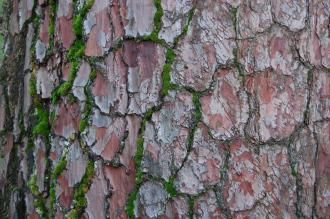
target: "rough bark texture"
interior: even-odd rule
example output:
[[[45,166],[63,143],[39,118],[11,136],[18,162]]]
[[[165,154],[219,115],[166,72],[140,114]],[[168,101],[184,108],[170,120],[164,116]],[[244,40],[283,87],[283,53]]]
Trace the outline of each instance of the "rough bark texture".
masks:
[[[0,218],[84,218],[88,219],[115,218],[297,218],[330,218],[330,1],[325,0],[56,0],[12,0],[5,2],[1,20],[0,44],[5,54],[3,60],[0,52],[0,94]]]

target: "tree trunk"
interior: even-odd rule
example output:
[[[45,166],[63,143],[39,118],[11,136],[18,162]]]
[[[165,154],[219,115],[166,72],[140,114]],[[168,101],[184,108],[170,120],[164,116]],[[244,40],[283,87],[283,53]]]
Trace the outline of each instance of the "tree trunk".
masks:
[[[295,1],[285,0],[203,0],[13,0],[5,2],[1,1],[0,27],[0,175],[0,218],[115,218],[330,218],[330,22],[330,4],[328,0]]]

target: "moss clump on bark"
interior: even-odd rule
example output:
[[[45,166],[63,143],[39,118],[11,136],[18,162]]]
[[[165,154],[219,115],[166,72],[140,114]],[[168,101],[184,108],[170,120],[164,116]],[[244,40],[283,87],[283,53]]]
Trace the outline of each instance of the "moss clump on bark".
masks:
[[[69,49],[67,57],[70,62],[75,62],[84,55],[85,47],[85,42],[82,40],[76,40],[73,45]]]
[[[38,117],[38,123],[34,126],[33,130],[33,134],[34,136],[38,135],[42,135],[46,137],[47,137],[50,131],[50,128],[48,120],[49,116],[48,110],[46,110],[42,105],[38,105],[36,109],[36,113]]]

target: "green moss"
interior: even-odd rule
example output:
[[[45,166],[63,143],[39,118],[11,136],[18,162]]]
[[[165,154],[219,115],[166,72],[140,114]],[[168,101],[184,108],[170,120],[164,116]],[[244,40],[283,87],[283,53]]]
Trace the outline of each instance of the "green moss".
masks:
[[[35,171],[31,176],[29,181],[28,182],[28,186],[32,194],[36,196],[39,195],[39,192],[37,184],[37,176]]]
[[[41,20],[40,16],[39,16],[36,14],[35,13],[33,19],[32,17],[32,22],[35,29],[38,29],[40,25]],[[36,33],[35,35],[36,39],[38,36]],[[31,47],[31,49],[34,49],[34,47]]]
[[[152,116],[155,111],[159,110],[160,107],[153,107],[146,112],[142,120],[142,124],[137,138],[136,145],[137,145],[136,150],[134,157],[134,159],[136,167],[136,171],[135,175],[136,179],[136,185],[134,189],[130,194],[127,200],[126,207],[126,211],[129,218],[134,218],[134,202],[136,199],[137,194],[138,190],[142,183],[144,178],[144,174],[142,170],[141,166],[143,155],[144,147],[143,149],[144,140],[144,136],[145,126],[147,121],[150,121]]]
[[[93,97],[91,93],[89,86],[88,88],[89,83],[90,85],[96,77],[96,70],[94,69],[93,68],[89,76],[89,80],[87,84],[87,86],[84,87],[84,91],[86,96],[86,103],[84,111],[83,117],[80,122],[79,127],[79,131],[82,132],[86,129],[87,126],[92,113],[93,105]]]
[[[144,178],[144,174],[141,168],[137,170],[136,173],[136,184],[139,188],[142,183]]]
[[[44,201],[40,195],[38,186],[37,185],[37,175],[35,171],[31,176],[29,181],[28,182],[28,186],[31,192],[35,199],[34,201],[34,205],[39,215],[43,218],[49,218],[47,214],[47,209]]]
[[[307,73],[307,81],[310,85],[312,83],[313,79],[313,70],[311,69],[309,69]]]
[[[88,124],[90,116],[90,113],[89,115],[82,119],[81,120],[79,124],[79,129],[80,133],[84,132],[84,131],[86,128]]]
[[[42,217],[41,218],[47,219],[50,217],[47,214],[47,210],[44,200],[40,198],[38,198],[34,200],[34,205],[38,214]]]
[[[66,168],[67,164],[67,156],[66,158],[67,151],[65,150],[62,156],[55,167],[52,173],[52,182],[50,186],[50,209],[49,207],[51,214],[52,218],[54,213],[53,208],[56,198],[55,190],[56,182],[58,177],[63,171]]]
[[[127,200],[126,208],[126,212],[128,216],[130,219],[134,219],[135,218],[134,211],[134,207],[135,209],[134,203],[136,199],[138,191],[138,190],[136,187],[130,194]]]
[[[191,129],[188,136],[187,143],[188,152],[190,152],[192,148],[193,144],[195,131],[199,122],[201,121],[202,114],[201,109],[201,105],[199,100],[202,94],[201,92],[198,92],[189,87],[185,87],[182,89],[184,89],[192,94],[192,99],[195,109],[195,118],[192,125]]]
[[[164,14],[161,4],[161,0],[154,0],[154,3],[156,8],[156,12],[154,16],[154,34],[157,34],[157,38],[158,36],[159,31],[160,33],[161,25],[161,21],[162,17]]]
[[[182,31],[179,36],[177,36],[174,40],[174,46],[176,46],[181,38],[182,38],[187,34],[189,26],[193,17],[195,13],[195,8],[193,8],[189,11],[188,16],[188,20]]]
[[[236,48],[233,49],[234,60],[234,64],[237,69],[240,76],[244,76],[243,72],[242,71],[241,66],[238,60],[238,49]]]
[[[94,0],[87,0],[85,4],[80,11],[80,14],[84,15],[85,17],[86,15],[93,5],[94,4]]]
[[[193,219],[191,218],[193,218],[194,211],[194,208],[195,198],[193,197],[189,197],[188,202],[188,207],[189,211],[188,212],[189,218]]]
[[[29,137],[28,141],[24,150],[24,151],[26,155],[30,153],[34,147],[34,145],[33,141],[31,137]]]
[[[121,47],[122,49],[123,43],[124,42],[122,38],[120,39],[118,39],[114,44],[112,48],[112,51],[116,51],[120,49]]]
[[[89,76],[89,80],[91,80],[91,81],[95,79],[97,75],[97,73],[95,69],[92,69],[90,75]]]
[[[80,121],[79,127],[79,131],[82,133],[86,128],[88,124],[88,121],[84,119]]]
[[[75,103],[76,101],[77,103],[77,98],[71,93],[70,92],[67,96],[68,102],[71,104]]]
[[[48,29],[49,34],[51,37],[54,36],[55,32],[55,20],[54,19],[50,19],[50,21]]]
[[[51,11],[53,14],[54,15],[55,15],[57,11],[57,7],[58,7],[55,0],[48,0],[48,5],[50,6],[51,10]]]
[[[89,160],[87,165],[85,173],[81,181],[76,189],[75,188],[74,194],[73,205],[74,203],[74,208],[77,212],[77,214],[87,205],[87,201],[85,197],[86,192],[87,192],[93,175],[94,169],[94,165],[93,161]]]
[[[134,156],[134,160],[137,167],[138,170],[139,168],[140,167],[143,155],[143,146],[144,142],[143,133],[140,133],[138,137],[137,138],[137,147],[136,152]]]
[[[310,117],[309,119],[310,115],[310,96],[307,100],[307,104],[306,108],[304,112],[304,121],[305,125],[309,126]],[[309,69],[307,75],[307,82],[310,88],[312,86],[313,80],[313,73],[312,69]]]
[[[61,172],[65,169],[67,164],[67,160],[66,153],[65,153],[58,162],[56,166],[55,166],[53,171],[52,174],[52,179],[55,180],[57,179]]]
[[[68,53],[67,58],[72,62],[76,61],[84,55],[85,47],[85,42],[82,40],[76,40],[72,46],[70,48]]]
[[[78,14],[78,15],[74,17],[73,22],[73,30],[75,34],[78,39],[82,38],[83,34],[83,27],[82,22],[83,24],[83,18],[81,14]]]
[[[43,106],[39,105],[41,106],[37,106],[36,111],[38,118],[38,122],[36,125],[33,129],[33,135],[37,135],[39,134],[47,137],[50,131],[50,128],[48,118],[49,118],[48,113],[49,115],[48,110],[46,110]]]
[[[56,199],[55,184],[52,184],[50,188],[49,197],[50,195],[50,210],[52,211],[54,210],[52,210]]]
[[[145,127],[146,122],[151,120],[152,118],[153,113],[160,110],[161,107],[159,106],[155,106],[146,111],[143,118],[143,124]]]
[[[172,48],[168,48],[166,54],[166,63],[163,67],[162,80],[163,86],[162,84],[161,94],[164,98],[167,95],[169,90],[173,89],[177,89],[177,86],[173,84],[171,84],[171,80],[170,75],[171,67],[175,59],[176,55]]]
[[[173,197],[177,196],[177,192],[175,187],[174,184],[174,179],[172,178],[170,179],[168,180],[170,181],[165,181],[163,184],[164,187],[170,196]]]
[[[79,63],[78,61],[74,61],[72,64],[72,66],[69,73],[68,81],[67,81],[63,83],[53,91],[52,96],[52,103],[55,104],[61,96],[65,96],[71,89],[73,85],[74,80],[76,76],[77,72],[79,68]]]
[[[170,64],[166,64],[163,66],[162,81],[162,85],[161,94],[164,98],[167,95],[169,90],[171,89],[170,74],[171,65]]]
[[[78,219],[79,217],[78,218],[78,213],[76,209],[73,209],[69,211],[64,217],[66,219]]]
[[[192,95],[193,93],[192,99],[195,109],[195,119],[197,124],[200,120],[201,121],[202,114],[200,101],[199,100],[201,96],[201,93],[197,92],[193,92]]]
[[[86,2],[75,17],[74,16],[73,23],[73,30],[76,36],[79,40],[81,40],[83,36],[83,22],[85,17],[90,9],[93,5],[94,4],[94,0],[87,0]]]
[[[167,48],[166,57],[166,61],[171,64],[172,62],[173,64],[173,62],[176,57],[176,55],[173,49],[169,48],[168,50]]]
[[[35,74],[31,74],[31,77],[29,83],[29,93],[33,100],[33,102],[35,105],[39,105],[39,101],[37,93],[36,81],[36,77]]]
[[[162,17],[164,14],[163,9],[161,5],[161,0],[154,0],[154,4],[156,8],[156,11],[154,17],[154,27],[153,32],[149,35],[143,37],[143,40],[146,41],[154,41],[152,42],[163,44],[164,42],[164,40],[159,39],[158,36],[159,33],[161,28],[161,21]]]
[[[51,9],[50,15],[50,19],[48,29],[50,39],[49,46],[47,51],[47,55],[51,55],[50,54],[53,50],[55,42],[54,40],[55,30],[55,18],[57,10],[58,5],[57,7],[56,1],[52,0],[48,0],[48,3]]]
[[[76,74],[79,68],[79,63],[80,62],[76,61],[72,63],[72,67],[69,73],[68,80],[69,82],[73,83],[74,79],[76,78]]]
[[[39,30],[40,26],[40,22],[41,18],[40,17],[35,11],[33,11],[32,18],[32,22],[34,30]],[[35,46],[37,41],[39,37],[38,34],[34,34],[31,47],[30,46],[31,57],[33,57],[32,61],[33,63],[36,58],[35,51]]]
[[[85,48],[85,43],[82,38],[83,36],[83,21],[86,15],[94,3],[94,0],[87,0],[83,7],[79,10],[78,14],[74,16],[73,23],[73,30],[77,38],[77,39],[70,48],[67,54],[67,59],[71,62],[72,66],[69,76],[69,79],[58,87],[55,90],[52,95],[52,104],[56,103],[60,96],[66,95],[71,89],[78,70],[79,60],[81,58],[84,56]]]
[[[53,36],[55,33],[55,21],[53,22],[51,21],[48,28],[49,34],[49,35]]]
[[[56,199],[55,184],[51,184],[51,186],[49,192],[50,201],[49,204],[50,214],[51,218],[54,218],[54,206]]]

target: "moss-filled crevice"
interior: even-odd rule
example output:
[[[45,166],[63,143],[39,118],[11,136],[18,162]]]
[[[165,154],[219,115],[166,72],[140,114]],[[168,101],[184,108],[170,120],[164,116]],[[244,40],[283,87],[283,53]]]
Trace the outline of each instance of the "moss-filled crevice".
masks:
[[[30,177],[28,184],[29,189],[32,194],[34,198],[34,206],[37,213],[43,218],[47,219],[49,218],[47,206],[46,208],[46,202],[39,190],[37,183],[37,175],[36,170]]]
[[[68,94],[72,88],[75,77],[77,72],[79,68],[80,60],[84,58],[85,48],[85,42],[83,38],[83,23],[84,19],[88,12],[94,4],[94,0],[87,0],[83,6],[78,10],[73,19],[73,32],[75,33],[76,39],[68,50],[67,55],[67,59],[71,65],[71,69],[69,75],[69,79],[61,84],[57,87],[56,87],[52,93],[52,104],[56,104],[59,98]],[[76,6],[76,1],[74,1],[74,6]]]
[[[135,166],[136,170],[135,174],[136,180],[135,186],[133,190],[127,198],[126,209],[125,209],[127,214],[130,219],[135,218],[134,211],[135,205],[134,203],[137,197],[138,191],[144,180],[144,174],[141,167],[142,163],[143,153],[144,149],[143,144],[144,146],[144,135],[146,123],[150,121],[153,113],[159,110],[161,106],[157,106],[148,110],[144,115],[142,119],[142,122],[141,127],[138,134],[136,144],[136,151],[134,157]]]
[[[89,79],[85,87],[84,86],[84,91],[86,98],[84,112],[80,121],[79,126],[79,131],[80,133],[84,132],[87,126],[91,116],[92,115],[93,105],[94,104],[93,99],[92,93],[90,87],[96,77],[96,70],[94,69],[92,69],[90,75],[89,74]]]
[[[66,167],[67,165],[67,149],[64,149],[64,150],[61,157],[56,165],[55,165],[51,174],[51,182],[49,191],[50,203],[49,202],[50,217],[53,218],[54,216],[54,205],[56,201],[56,197],[55,188],[58,176],[61,174]]]
[[[171,83],[170,73],[172,65],[176,57],[176,55],[173,49],[169,48],[166,53],[166,62],[164,66],[163,67],[162,78],[162,82],[161,97],[163,98],[167,95],[169,90],[176,89],[177,87],[177,85]]]
[[[49,114],[49,110],[48,105],[49,101],[40,98],[37,92],[36,71],[36,64],[32,59],[32,71],[30,80],[29,85],[29,93],[32,100],[31,111],[35,111],[31,118],[30,116],[29,126],[26,133],[29,137],[28,142],[25,149],[25,154],[29,154],[33,158],[33,150],[35,149],[34,142],[37,138],[41,139],[45,146],[45,159],[44,161],[46,166],[44,176],[44,181],[45,191],[49,191],[50,185],[50,162],[49,157],[51,146],[49,137],[50,133]],[[36,167],[34,167],[34,172],[30,177],[28,183],[28,187],[34,198],[34,206],[38,214],[43,218],[51,218],[49,213],[50,211],[46,203],[46,198],[44,193],[40,193],[37,183]]]
[[[231,157],[229,145],[230,145],[230,141],[226,142],[225,141],[225,145],[224,152],[225,158],[224,163],[220,171],[220,182],[215,185],[214,190],[216,197],[217,203],[224,215],[226,219],[231,219],[231,216],[230,211],[227,205],[225,197],[225,192],[224,190],[225,184],[228,180],[228,176],[229,162]]]
[[[83,177],[79,184],[75,187],[73,199],[73,207],[65,216],[65,218],[74,219],[78,219],[82,215],[83,211],[87,205],[87,201],[85,195],[89,189],[93,175],[94,171],[94,164],[93,160],[89,159],[87,164],[84,176]]]
[[[188,32],[188,29],[194,15],[196,10],[194,6],[193,8],[189,10],[188,14],[188,18],[186,23],[184,27],[183,28],[182,32],[174,39],[174,47],[176,47],[180,40],[186,36]]]
[[[49,23],[48,29],[49,41],[49,46],[47,51],[47,55],[45,56],[50,56],[52,53],[55,46],[55,30],[56,14],[58,7],[56,0],[48,0],[48,4],[50,8]]]
[[[73,19],[73,31],[75,34],[78,40],[81,40],[83,37],[83,23],[84,19],[89,11],[92,7],[94,3],[94,0],[87,0],[85,3]]]
[[[74,80],[78,71],[79,65],[79,63],[77,62],[73,62],[70,70],[68,80],[66,81],[56,88],[54,90],[52,93],[52,98],[51,96],[52,102],[52,104],[56,104],[60,97],[67,95],[71,89],[73,85]]]
[[[307,126],[309,125],[310,121],[310,109],[311,95],[313,87],[313,79],[314,75],[313,71],[310,66],[307,75],[308,92],[307,102],[305,111],[304,112],[304,125]]]
[[[191,196],[189,196],[188,199],[188,215],[189,219],[193,219],[194,215],[194,211],[195,197]]]
[[[184,89],[192,94],[192,99],[194,107],[194,119],[191,126],[187,141],[187,155],[183,163],[185,162],[188,156],[192,149],[193,145],[194,138],[195,132],[197,128],[198,123],[201,121],[202,115],[201,109],[201,105],[199,100],[202,95],[202,92],[199,92],[194,90],[190,88],[186,88]]]
[[[153,23],[154,21],[154,28],[151,34],[148,35],[143,37],[142,39],[145,41],[151,41],[157,43],[164,44],[164,41],[158,38],[159,33],[161,29],[161,20],[164,14],[164,12],[161,4],[161,0],[154,0],[154,4],[156,8],[156,12],[155,13]]]

